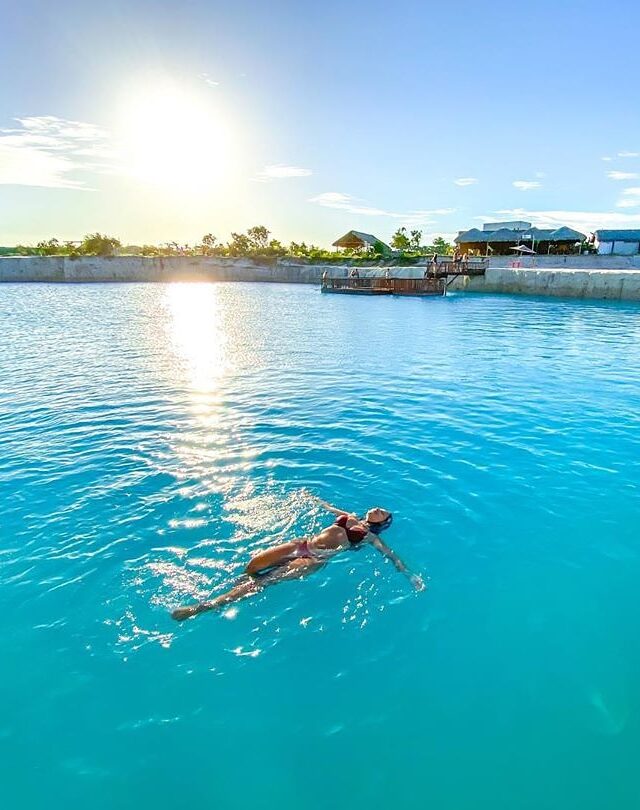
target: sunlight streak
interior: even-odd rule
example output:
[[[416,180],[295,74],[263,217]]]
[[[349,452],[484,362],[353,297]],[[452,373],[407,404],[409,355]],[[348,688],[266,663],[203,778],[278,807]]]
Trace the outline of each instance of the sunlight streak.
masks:
[[[168,325],[170,339],[174,346],[181,371],[185,374],[196,401],[208,401],[208,397],[196,396],[210,394],[216,391],[221,377],[227,368],[226,347],[226,338],[220,322],[220,310],[216,285],[207,283],[184,282],[167,285],[166,292],[167,307],[170,317]]]

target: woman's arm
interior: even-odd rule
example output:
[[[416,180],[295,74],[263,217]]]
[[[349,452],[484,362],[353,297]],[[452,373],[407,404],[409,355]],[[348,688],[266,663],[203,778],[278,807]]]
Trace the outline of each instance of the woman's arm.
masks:
[[[420,591],[426,588],[424,581],[419,575],[411,573],[405,564],[395,552],[388,546],[376,535],[372,535],[373,539],[371,541],[372,545],[384,556],[390,560],[398,571],[408,576],[410,581],[416,590]]]
[[[317,497],[316,499],[319,505],[326,510],[336,515],[352,514],[347,510],[340,509]]]

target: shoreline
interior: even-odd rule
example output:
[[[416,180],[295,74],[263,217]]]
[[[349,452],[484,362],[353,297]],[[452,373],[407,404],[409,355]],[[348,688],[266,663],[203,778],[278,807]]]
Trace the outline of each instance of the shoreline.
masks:
[[[189,256],[185,257],[150,257],[128,256],[71,258],[63,256],[29,257],[0,257],[0,283],[119,283],[192,281],[288,283],[319,284],[325,270],[333,277],[345,277],[350,269],[348,264],[337,265],[294,263],[290,259],[267,263],[256,259]],[[598,300],[640,300],[640,257],[591,256],[541,256],[524,259],[517,264],[508,257],[493,257],[484,276],[455,278],[450,287],[451,291],[479,293],[483,292],[580,298]],[[393,275],[406,278],[421,277],[425,271],[423,265],[389,267]],[[381,274],[381,267],[358,267],[362,277]]]

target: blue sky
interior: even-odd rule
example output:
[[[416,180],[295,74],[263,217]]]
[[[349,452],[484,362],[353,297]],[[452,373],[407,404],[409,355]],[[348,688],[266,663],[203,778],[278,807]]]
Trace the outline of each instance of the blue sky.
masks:
[[[255,224],[266,224],[277,238],[327,245],[351,227],[387,238],[400,225],[421,228],[426,235],[451,234],[487,219],[526,218],[540,225],[564,223],[585,231],[608,226],[640,227],[640,107],[637,102],[640,5],[630,2],[535,3],[521,7],[499,0],[490,4],[451,2],[269,2],[108,2],[0,2],[3,24],[0,58],[0,245],[52,237],[75,240],[90,231],[101,230],[129,242],[195,241],[208,231],[221,238]]]

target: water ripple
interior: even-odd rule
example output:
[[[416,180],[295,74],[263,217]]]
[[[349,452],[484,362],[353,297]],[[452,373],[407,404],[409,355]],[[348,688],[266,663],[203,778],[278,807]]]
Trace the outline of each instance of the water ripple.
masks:
[[[629,650],[633,632],[614,617],[627,614],[640,563],[635,527],[640,495],[640,311],[636,306],[457,295],[441,301],[350,299],[292,285],[206,285],[3,286],[0,318],[6,350],[0,358],[0,496],[3,508],[0,572],[1,597],[15,619],[5,627],[6,643],[34,658],[29,695],[48,692],[37,671],[81,697],[94,681],[107,693],[126,665],[137,707],[112,703],[113,734],[124,735],[219,720],[203,709],[211,683],[227,685],[216,699],[237,704],[235,678],[249,691],[260,690],[249,672],[300,683],[312,670],[329,694],[342,681],[365,681],[374,672],[398,694],[413,693],[412,712],[423,702],[414,692],[423,682],[446,702],[446,687],[459,688],[460,643],[482,689],[493,695],[487,657],[522,685],[552,648],[585,725],[611,737],[625,732],[629,691],[593,663],[590,645],[598,644],[603,660],[617,661],[612,645]],[[239,577],[250,554],[271,544],[314,533],[331,519],[318,508],[314,494],[358,511],[380,502],[396,512],[388,540],[411,567],[430,579],[428,592],[420,595],[371,548],[339,557],[308,580],[270,589],[222,614],[176,626],[167,615],[175,605],[221,593]],[[382,705],[357,712],[359,697],[314,722],[318,739],[346,738],[395,722]],[[59,767],[92,775],[94,766],[63,742]],[[182,684],[193,683],[193,705],[173,699],[162,706],[161,683]],[[610,622],[594,613],[590,628],[574,632],[582,614],[591,615],[585,594],[599,594]],[[616,585],[606,595],[600,571]],[[161,672],[158,685],[142,673]],[[290,728],[303,723],[291,711]]]

